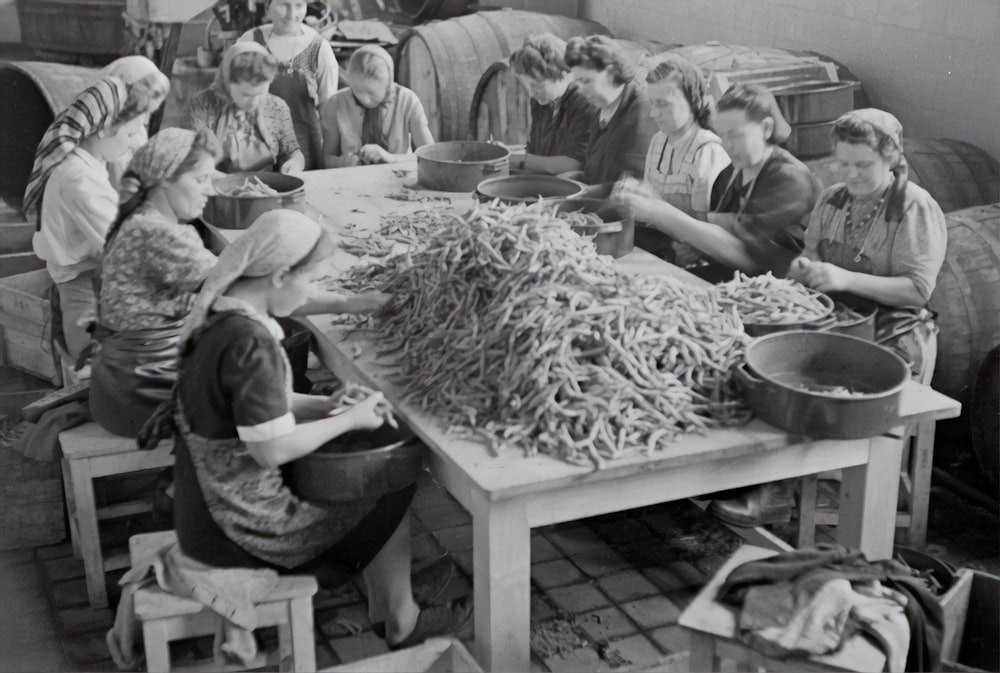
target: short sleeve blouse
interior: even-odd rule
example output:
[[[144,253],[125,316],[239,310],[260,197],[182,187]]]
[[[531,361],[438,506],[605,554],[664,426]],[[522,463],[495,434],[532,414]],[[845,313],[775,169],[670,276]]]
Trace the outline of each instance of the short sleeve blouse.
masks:
[[[667,134],[661,131],[652,138],[646,157],[644,178],[666,201],[692,215],[709,211],[713,186],[720,173],[731,163],[729,158],[716,134],[693,123],[690,128],[675,138],[669,138]]]
[[[394,97],[383,119],[383,130],[389,145],[387,151],[394,154],[404,154],[411,151],[412,139],[428,122],[423,106],[416,94],[412,90],[394,83],[390,95]],[[321,123],[326,136],[326,129],[336,128],[339,132],[341,156],[348,155],[362,148],[362,130],[364,115],[364,108],[357,103],[351,90],[347,88],[336,92],[321,108]]]

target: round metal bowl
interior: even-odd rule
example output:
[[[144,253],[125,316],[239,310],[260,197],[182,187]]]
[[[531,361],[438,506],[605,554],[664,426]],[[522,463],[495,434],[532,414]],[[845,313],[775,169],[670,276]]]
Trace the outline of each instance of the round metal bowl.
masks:
[[[580,198],[562,200],[555,208],[556,213],[571,213],[576,212],[593,214],[600,218],[603,224],[599,226],[574,226],[571,228],[582,236],[592,236],[598,253],[618,258],[630,252],[634,246],[635,223],[631,212],[625,205],[600,199]]]
[[[584,184],[567,178],[539,175],[516,175],[514,176],[492,178],[481,182],[476,188],[477,197],[482,201],[490,201],[497,199],[506,204],[533,203],[541,199],[562,199],[580,196],[586,188]]]
[[[423,468],[424,445],[406,428],[395,429],[387,424],[374,431],[352,431],[328,442],[314,452],[289,464],[285,470],[285,477],[292,491],[303,498],[323,502],[345,502],[371,497],[379,497],[406,487],[417,480]]]
[[[825,294],[807,287],[807,291],[817,297],[826,307],[826,311],[823,318],[816,321],[792,323],[754,323],[744,321],[744,330],[751,336],[762,336],[774,333],[810,329],[814,329],[813,325],[826,319],[834,312],[834,303],[832,299]]]
[[[876,436],[899,424],[899,398],[910,376],[909,368],[898,355],[869,341],[845,335],[822,332],[792,331],[756,338],[747,349],[744,364],[733,371],[743,388],[744,399],[755,415],[774,426],[795,434],[820,439],[856,439]],[[843,394],[837,388],[846,388],[851,394]]]
[[[798,158],[808,158],[831,154],[834,150],[834,141],[832,135],[832,131],[836,121],[829,121],[814,123],[791,124],[791,133],[785,144],[786,149]]]
[[[858,337],[870,341],[874,341],[876,328],[875,321],[877,316],[878,308],[874,302],[851,295],[841,294],[833,294],[829,296],[834,302],[834,311],[822,320],[803,326],[803,329],[824,331]],[[860,315],[851,319],[845,319],[842,314],[843,309],[849,309]]]
[[[207,223],[221,229],[247,229],[262,213],[276,209],[288,209],[305,212],[305,194],[304,181],[296,177],[279,173],[266,172],[262,173],[235,173],[219,179],[214,182],[216,194],[209,197],[202,218]],[[279,193],[275,195],[249,196],[230,196],[226,194],[236,189],[251,177],[255,177]]]
[[[804,124],[834,121],[843,114],[854,109],[854,92],[861,85],[855,81],[808,81],[798,82],[773,90],[774,97],[788,124]]]
[[[505,147],[494,143],[474,141],[445,141],[424,146],[416,149],[417,163],[417,178],[420,185],[428,189],[452,192],[470,192],[476,189],[477,185],[486,178],[508,175],[510,151]]]

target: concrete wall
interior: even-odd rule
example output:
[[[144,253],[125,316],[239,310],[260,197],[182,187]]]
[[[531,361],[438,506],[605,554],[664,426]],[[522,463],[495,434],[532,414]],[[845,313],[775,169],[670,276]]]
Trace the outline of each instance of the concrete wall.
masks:
[[[841,61],[862,81],[874,105],[896,113],[910,137],[950,137],[974,143],[1000,157],[1000,0],[609,0],[487,0],[480,4],[561,13],[576,11],[579,16],[605,24],[616,37],[689,44],[715,40],[747,45],[814,50]]]

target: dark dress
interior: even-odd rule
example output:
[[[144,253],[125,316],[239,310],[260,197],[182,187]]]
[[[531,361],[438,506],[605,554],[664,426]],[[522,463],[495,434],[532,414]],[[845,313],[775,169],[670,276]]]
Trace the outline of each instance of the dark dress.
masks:
[[[176,444],[174,524],[182,551],[201,562],[220,567],[272,567],[282,571],[303,571],[321,567],[334,584],[367,566],[403,520],[415,491],[414,485],[381,498],[334,504],[308,502],[292,494],[284,483],[280,468],[264,468],[251,457],[241,436],[263,440],[290,421],[287,362],[277,341],[262,323],[238,313],[214,313],[192,352],[183,358],[179,387],[177,420],[181,435]]]
[[[712,203],[714,212],[740,214],[740,221],[731,232],[743,242],[758,265],[779,275],[785,274],[791,262],[803,248],[804,235],[809,222],[809,218],[820,192],[820,187],[808,167],[781,147],[775,147],[771,156],[766,162],[754,182],[745,185],[740,172],[731,165],[721,172],[714,185]]]
[[[591,128],[595,123],[598,111],[587,101],[575,83],[571,83],[563,95],[556,101],[548,105],[541,105],[532,99],[530,112],[531,116],[531,126],[526,148],[528,154],[540,156],[566,156],[584,162]]]
[[[616,182],[624,172],[640,178],[644,173],[646,155],[651,140],[657,129],[649,115],[650,105],[647,95],[632,81],[623,88],[621,103],[607,123],[602,125],[597,114],[593,117],[586,155],[583,167],[583,182],[592,185]]]

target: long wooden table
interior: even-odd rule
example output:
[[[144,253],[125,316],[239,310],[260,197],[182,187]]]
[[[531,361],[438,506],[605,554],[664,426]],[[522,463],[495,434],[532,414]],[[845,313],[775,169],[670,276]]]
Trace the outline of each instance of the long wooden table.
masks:
[[[734,488],[837,469],[843,469],[838,537],[843,544],[865,551],[871,559],[891,556],[903,442],[898,433],[854,441],[820,441],[794,436],[756,420],[743,427],[683,437],[668,450],[651,456],[619,460],[599,472],[542,456],[527,457],[515,450],[495,457],[484,443],[449,436],[444,425],[401,397],[401,390],[391,382],[388,369],[374,360],[374,344],[363,332],[346,336],[344,328],[327,318],[314,316],[312,323],[326,338],[321,341],[324,358],[341,378],[362,382],[384,392],[402,420],[428,445],[434,477],[473,515],[476,655],[484,667],[494,671],[529,671],[530,529]],[[416,185],[415,163],[318,171],[305,174],[308,209],[335,232],[356,234],[377,227],[382,215],[410,212],[429,207],[471,208],[473,202],[470,194],[446,194],[415,189],[412,193],[426,197],[448,198],[448,202],[409,202],[388,198]],[[900,426],[958,416],[960,404],[924,386],[911,382],[902,393]],[[629,272],[673,275],[677,279],[699,282],[691,275],[638,249],[616,261]],[[331,262],[342,270],[358,260],[341,252]],[[220,232],[229,241],[239,232]]]

